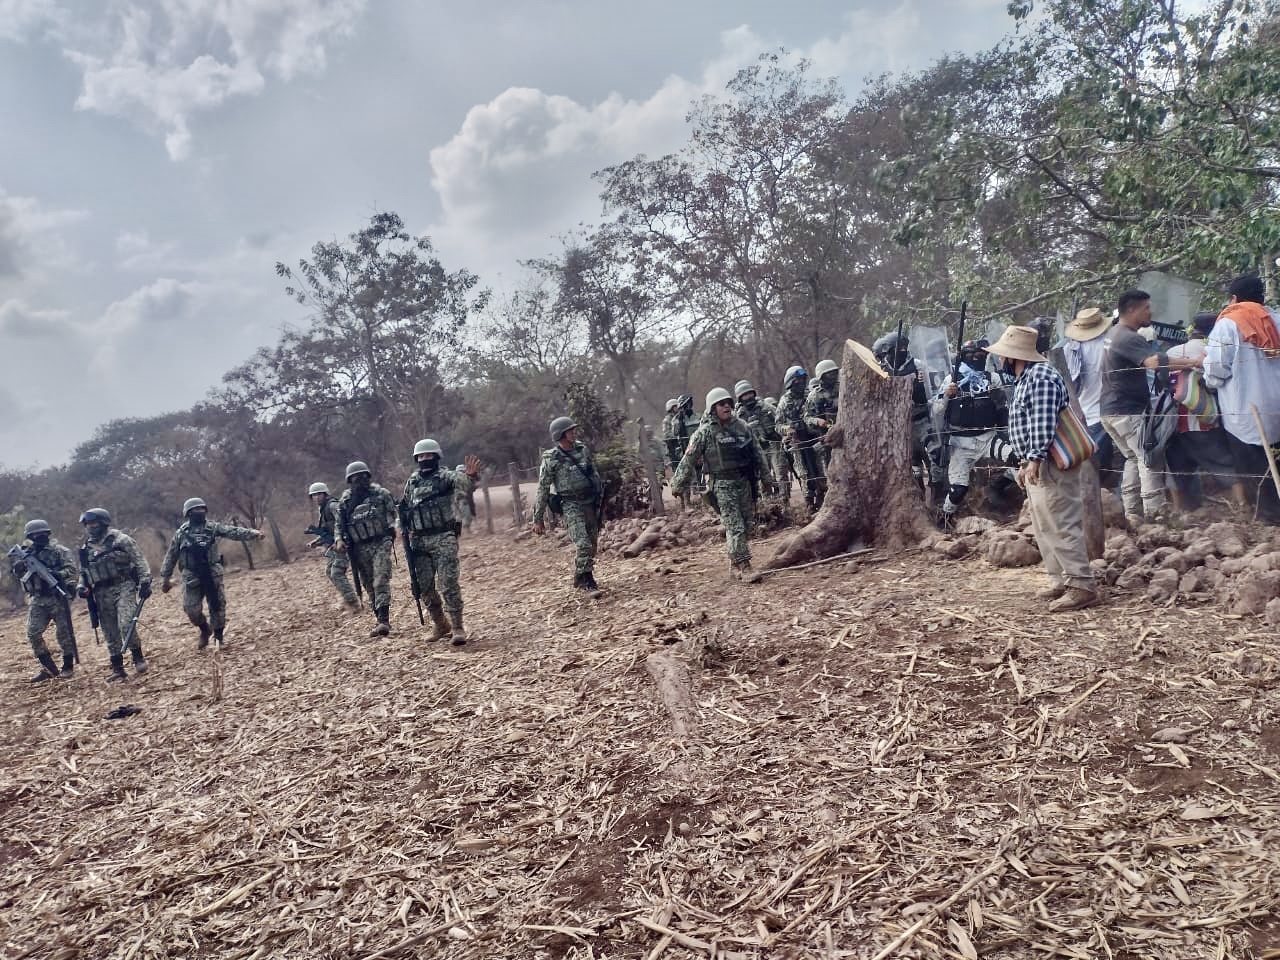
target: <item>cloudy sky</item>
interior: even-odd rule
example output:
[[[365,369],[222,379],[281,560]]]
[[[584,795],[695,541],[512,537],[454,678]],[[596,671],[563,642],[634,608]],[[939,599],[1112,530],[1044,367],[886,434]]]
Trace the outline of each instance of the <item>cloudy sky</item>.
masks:
[[[400,212],[411,232],[429,234],[447,268],[467,267],[498,292],[519,282],[518,260],[554,252],[556,235],[600,213],[590,172],[642,152],[658,156],[681,145],[689,102],[721,89],[737,68],[780,46],[811,59],[819,76],[837,76],[852,93],[867,75],[920,68],[946,52],[988,47],[1009,29],[1004,0],[806,0],[792,4],[772,0],[472,0],[0,0],[0,359],[0,465],[25,466],[59,464],[102,421],[184,408],[202,397],[222,374],[304,315],[283,293],[272,265],[305,256],[314,241],[344,238],[380,209]]]

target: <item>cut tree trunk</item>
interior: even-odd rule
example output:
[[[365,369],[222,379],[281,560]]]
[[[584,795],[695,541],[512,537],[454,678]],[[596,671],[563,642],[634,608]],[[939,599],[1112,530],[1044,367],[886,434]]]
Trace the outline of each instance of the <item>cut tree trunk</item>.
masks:
[[[911,377],[888,378],[866,347],[848,339],[842,357],[838,415],[827,436],[834,450],[828,472],[828,487],[822,507],[809,524],[781,544],[763,569],[775,569],[832,557],[860,544],[893,550],[917,545],[935,530],[926,515],[911,470]]]

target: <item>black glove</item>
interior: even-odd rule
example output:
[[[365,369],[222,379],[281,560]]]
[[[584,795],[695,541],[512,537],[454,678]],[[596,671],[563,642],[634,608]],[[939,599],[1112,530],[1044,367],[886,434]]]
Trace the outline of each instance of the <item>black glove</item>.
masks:
[[[150,580],[143,580],[139,587],[138,594],[140,600],[146,600],[152,595],[152,584]]]
[[[90,588],[82,584],[76,589],[77,596],[82,599],[87,599],[91,594]]]
[[[13,563],[12,568],[14,575],[19,577],[26,574],[27,569],[27,565],[24,560],[20,560]]]

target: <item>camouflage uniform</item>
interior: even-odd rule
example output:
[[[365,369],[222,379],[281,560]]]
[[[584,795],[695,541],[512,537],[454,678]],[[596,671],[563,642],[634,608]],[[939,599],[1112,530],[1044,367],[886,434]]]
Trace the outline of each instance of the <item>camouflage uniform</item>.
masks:
[[[55,624],[56,638],[64,663],[76,657],[76,648],[71,620],[69,598],[74,596],[80,573],[71,550],[52,538],[43,548],[30,548],[26,553],[42,563],[60,583],[67,594],[66,598],[60,596],[38,576],[32,575],[25,580],[23,587],[29,598],[27,636],[33,652],[38,660],[49,655],[43,635],[51,622]]]
[[[453,498],[453,507],[455,515],[465,531],[470,533],[475,515],[472,489],[465,490],[459,485],[455,487]],[[454,471],[459,475],[464,475],[462,471]]]
[[[396,504],[390,490],[371,482],[363,493],[359,495],[352,487],[345,490],[339,501],[338,526],[339,537],[347,546],[349,556],[367,593],[371,596],[374,610],[389,608],[393,537],[396,517]]]
[[[812,383],[805,401],[805,416],[814,420],[822,419],[829,425],[834,423],[838,410],[838,384],[828,388],[819,379]],[[824,469],[830,465],[831,448],[822,443],[819,447],[822,453]],[[826,429],[820,431],[825,435]]]
[[[776,411],[759,399],[755,398],[744,403],[740,402],[735,409],[735,414],[751,428],[757,442],[765,456],[769,469],[761,479],[780,486],[788,475],[782,449],[782,437],[778,430]]]
[[[317,525],[324,533],[329,544],[324,554],[326,565],[326,576],[338,591],[344,601],[353,609],[358,606],[358,599],[349,576],[350,563],[346,554],[338,552],[335,547],[338,537],[337,528],[338,522],[339,504],[337,499],[328,496],[319,507]]]
[[[752,524],[754,493],[751,480],[752,473],[757,477],[767,474],[768,466],[750,427],[735,416],[722,424],[712,416],[706,419],[693,435],[672,481],[673,492],[679,492],[687,486],[698,461],[704,460],[711,479],[711,492],[715,498],[724,529],[731,561],[735,569],[750,563],[748,540]]]
[[[442,608],[456,621],[463,608],[459,577],[457,522],[456,511],[460,495],[464,499],[474,489],[474,483],[466,473],[441,468],[426,475],[416,471],[406,480],[402,502],[403,518],[409,529],[401,535],[409,535],[416,581],[434,621]]]
[[[819,438],[824,430],[817,423],[817,418],[807,414],[805,398],[796,396],[788,390],[778,401],[777,422],[785,437],[785,443],[791,454],[793,466],[805,489],[805,499],[815,510],[825,492],[826,477],[823,467],[824,461]]]
[[[123,656],[123,636],[138,609],[138,590],[142,583],[151,581],[150,565],[133,539],[117,529],[110,527],[100,539],[87,538],[81,550],[81,577],[90,588],[99,611],[100,623],[109,655],[114,661]],[[136,660],[142,658],[140,639],[136,627],[129,647]]]
[[[553,486],[561,502],[565,526],[576,547],[575,564],[575,582],[593,579],[595,557],[600,528],[599,504],[603,487],[588,447],[580,441],[575,441],[571,451],[566,451],[557,444],[543,453],[533,515],[535,525],[543,521]]]
[[[183,588],[182,606],[190,622],[203,630],[210,629],[217,639],[221,641],[226,621],[225,592],[223,582],[223,557],[216,548],[217,539],[248,541],[259,539],[257,530],[210,521],[196,525],[189,520],[179,527],[172,538],[160,568],[161,581],[169,582],[175,567],[182,573]],[[209,620],[205,619],[203,607],[207,603]]]

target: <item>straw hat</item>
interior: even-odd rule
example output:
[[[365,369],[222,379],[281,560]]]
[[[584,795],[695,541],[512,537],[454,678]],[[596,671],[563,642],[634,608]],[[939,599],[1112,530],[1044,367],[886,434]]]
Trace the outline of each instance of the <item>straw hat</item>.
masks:
[[[1036,350],[1037,340],[1039,335],[1036,329],[1025,326],[1008,326],[997,341],[987,348],[987,353],[1004,358],[1023,360],[1029,362],[1047,362],[1047,358]]]
[[[1074,319],[1067,323],[1064,331],[1066,336],[1076,341],[1085,342],[1092,340],[1106,333],[1111,326],[1110,321],[1098,307],[1083,308],[1078,312]]]

